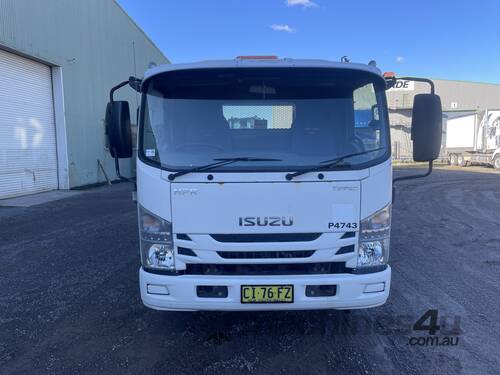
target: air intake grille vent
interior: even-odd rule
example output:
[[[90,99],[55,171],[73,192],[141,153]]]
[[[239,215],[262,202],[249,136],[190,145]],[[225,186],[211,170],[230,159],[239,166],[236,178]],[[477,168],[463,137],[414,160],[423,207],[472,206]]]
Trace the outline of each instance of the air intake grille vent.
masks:
[[[278,264],[187,264],[185,274],[196,275],[290,275],[323,274],[331,274],[350,273],[352,269],[347,269],[344,262],[326,262],[324,263],[300,263]]]
[[[210,236],[215,240],[219,242],[228,243],[240,243],[263,242],[304,242],[313,241],[317,239],[321,236],[321,233],[272,233],[270,234],[211,234]]]
[[[314,254],[314,250],[306,250],[302,251],[236,251],[219,251],[217,252],[219,256],[225,259],[258,259],[289,258],[306,258],[311,256]]]

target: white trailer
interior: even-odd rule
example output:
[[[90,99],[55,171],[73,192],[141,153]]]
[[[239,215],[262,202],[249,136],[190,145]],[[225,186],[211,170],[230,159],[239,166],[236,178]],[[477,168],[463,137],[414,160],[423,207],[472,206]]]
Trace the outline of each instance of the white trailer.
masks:
[[[500,110],[486,110],[482,113],[470,113],[455,117],[447,120],[445,144],[446,152],[450,165],[466,166],[472,163],[477,163],[491,165],[500,170]]]

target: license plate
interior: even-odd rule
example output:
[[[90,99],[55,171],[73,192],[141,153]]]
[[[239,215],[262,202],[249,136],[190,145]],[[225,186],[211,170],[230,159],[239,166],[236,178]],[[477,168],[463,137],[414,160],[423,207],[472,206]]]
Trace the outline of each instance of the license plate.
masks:
[[[293,285],[241,285],[241,303],[293,303]]]

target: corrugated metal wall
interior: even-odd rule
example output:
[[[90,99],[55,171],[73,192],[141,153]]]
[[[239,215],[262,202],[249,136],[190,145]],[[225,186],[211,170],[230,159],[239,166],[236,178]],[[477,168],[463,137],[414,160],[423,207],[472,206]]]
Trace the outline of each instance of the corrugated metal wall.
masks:
[[[104,177],[98,168],[97,159],[101,159],[109,176],[114,176],[113,162],[106,151],[103,125],[104,113],[110,87],[132,75],[141,76],[151,61],[161,64],[169,62],[166,58],[113,0],[45,0],[41,1],[25,0],[0,0],[0,48],[10,49],[62,67],[63,77],[69,165],[70,187],[78,186],[103,181]],[[129,100],[132,106],[132,118],[135,119],[135,106],[138,102],[138,97],[130,90],[125,89],[118,93],[118,98]],[[122,162],[123,174],[132,174],[134,166],[131,161]]]
[[[447,111],[458,110],[471,110],[491,108],[500,108],[500,84],[495,84],[459,81],[434,79],[436,93],[441,96],[443,110]],[[411,108],[413,105],[413,98],[416,93],[429,93],[429,85],[424,83],[416,82],[414,91],[387,91],[388,106],[393,109],[400,108]]]

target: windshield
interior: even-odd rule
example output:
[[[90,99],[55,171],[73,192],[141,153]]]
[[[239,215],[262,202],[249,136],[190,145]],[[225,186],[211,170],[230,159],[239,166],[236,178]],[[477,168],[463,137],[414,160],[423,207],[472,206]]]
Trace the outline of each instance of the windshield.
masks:
[[[152,78],[147,82],[140,141],[140,158],[146,161],[176,171],[205,165],[221,158],[253,158],[258,159],[226,164],[213,169],[220,170],[287,170],[311,167],[324,161],[350,154],[359,154],[331,168],[350,168],[357,169],[379,163],[389,156],[387,114],[385,110],[385,88],[383,79],[371,73],[346,69],[313,69],[285,68],[264,69],[235,68],[175,71],[168,72]]]

